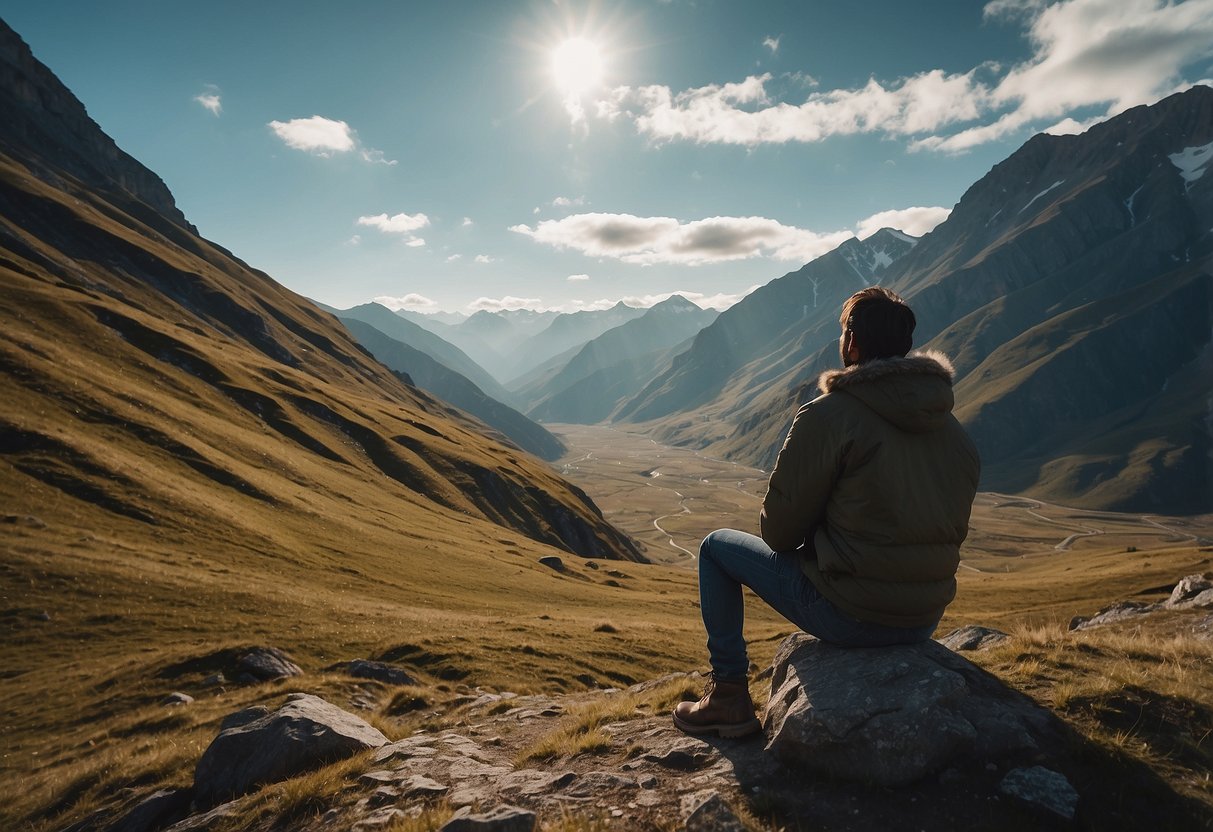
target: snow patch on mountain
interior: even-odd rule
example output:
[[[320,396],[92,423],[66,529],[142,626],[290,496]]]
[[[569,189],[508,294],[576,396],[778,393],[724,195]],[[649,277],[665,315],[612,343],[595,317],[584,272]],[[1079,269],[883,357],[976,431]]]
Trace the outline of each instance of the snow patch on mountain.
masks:
[[[1055,182],[1051,185],[1034,196],[1024,207],[1020,209],[1018,213],[1022,213],[1028,209],[1033,204],[1042,197],[1063,184],[1065,180],[1063,179]]]
[[[1202,176],[1208,163],[1213,156],[1213,142],[1202,146],[1187,147],[1178,153],[1170,154],[1168,158],[1179,171],[1181,176],[1185,182],[1185,193]]]

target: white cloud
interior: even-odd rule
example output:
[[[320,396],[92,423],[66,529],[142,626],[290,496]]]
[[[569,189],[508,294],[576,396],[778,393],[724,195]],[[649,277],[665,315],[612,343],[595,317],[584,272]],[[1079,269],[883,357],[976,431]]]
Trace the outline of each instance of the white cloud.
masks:
[[[667,87],[619,88],[598,110],[610,119],[623,114],[635,121],[638,130],[659,141],[680,139],[703,143],[719,143],[751,146],[765,143],[814,142],[836,135],[875,132],[909,135],[976,118],[987,91],[975,78],[975,71],[951,75],[934,69],[885,87],[873,77],[863,88],[811,93],[802,105],[774,101],[766,88],[773,78],[769,73],[746,78],[744,82],[695,88],[675,94]]]
[[[211,85],[207,85],[207,89],[203,92],[193,97],[194,100],[217,117],[221,115],[222,109],[221,97],[218,88]]]
[[[412,215],[401,213],[389,217],[386,213],[372,216],[361,216],[356,221],[358,225],[374,227],[385,233],[408,234],[430,225],[430,221],[427,215],[423,213],[419,213]]]
[[[492,311],[527,309],[536,309],[541,308],[541,299],[535,298],[523,298],[511,296],[507,296],[498,299],[481,297],[467,305],[468,309],[475,311],[483,310]]]
[[[784,225],[774,220],[760,217],[716,217],[684,223],[670,217],[639,217],[627,214],[585,213],[572,215],[559,220],[544,220],[535,226],[515,225],[509,229],[555,248],[576,250],[588,256],[614,258],[625,262],[646,265],[665,263],[693,265],[761,257],[806,262],[830,250],[852,235],[848,230],[823,234]]]
[[[461,254],[456,253],[450,255],[446,258],[446,262],[456,262],[462,258]]]
[[[896,229],[915,237],[919,237],[934,229],[950,215],[951,209],[940,207],[914,207],[883,211],[859,221],[856,225],[856,236],[863,240],[882,228],[888,227]]]
[[[1191,86],[1184,78],[1185,69],[1213,57],[1213,0],[994,0],[983,7],[986,20],[1023,27],[1033,54],[1010,68],[987,62],[960,74],[932,68],[892,81],[872,78],[861,88],[815,91],[800,100],[782,98],[771,74],[752,76],[740,82],[708,85],[676,92],[667,86],[621,87],[611,91],[591,109],[599,118],[632,120],[639,132],[657,141],[680,140],[753,146],[766,143],[819,142],[831,136],[870,133],[915,138],[909,149],[958,152],[1047,123],[1062,131],[1093,123],[1074,120],[1083,108],[1105,108],[1104,118]],[[763,41],[774,53],[779,38]]]
[[[369,162],[396,166],[396,160],[386,159],[382,151],[361,146],[355,131],[345,122],[315,115],[308,118],[293,119],[287,122],[271,121],[268,125],[289,147],[325,157],[331,156],[335,153],[346,153],[357,150],[362,159]]]
[[[481,254],[474,257],[474,262],[481,264],[487,264],[495,262],[495,258],[488,255]]]
[[[435,308],[437,304],[434,300],[417,293],[411,293],[402,297],[380,296],[373,298],[374,301],[395,311],[404,310],[418,311]]]
[[[355,143],[353,131],[346,122],[329,119],[316,115],[309,118],[293,119],[287,122],[271,121],[269,125],[276,135],[291,148],[316,153],[320,155],[329,155],[333,152],[348,152],[354,149]]]
[[[405,243],[406,246],[411,247],[421,247],[425,246],[425,240],[422,238],[412,238]]]
[[[779,48],[782,35],[778,36],[769,36],[763,39],[762,45],[768,48],[771,52],[773,54],[777,53]]]
[[[469,217],[465,216],[462,220],[461,227],[469,227],[474,225],[473,220]]]
[[[566,277],[566,281],[572,282],[587,281],[591,280],[589,274],[573,274]]]
[[[348,245],[355,246],[360,245],[361,241],[361,236],[357,234],[351,236],[347,242]]]

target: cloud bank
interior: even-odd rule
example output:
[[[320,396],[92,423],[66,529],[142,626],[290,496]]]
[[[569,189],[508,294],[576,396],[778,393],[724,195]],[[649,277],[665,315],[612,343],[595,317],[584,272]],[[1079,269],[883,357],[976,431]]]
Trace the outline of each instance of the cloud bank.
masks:
[[[1057,0],[994,0],[983,8],[988,24],[1022,25],[1033,54],[1026,60],[1007,69],[988,62],[961,73],[929,68],[908,77],[884,81],[872,78],[860,88],[814,91],[802,100],[778,100],[770,73],[675,92],[668,86],[617,87],[592,108],[599,118],[631,121],[638,132],[658,142],[683,141],[747,146],[822,141],[832,136],[871,133],[910,140],[909,149],[956,152],[998,139],[1045,120],[1064,130],[1081,125],[1071,115],[1087,107],[1105,108],[1105,118],[1139,104],[1150,103],[1189,84],[1183,80],[1184,69],[1213,56],[1213,0]]]
[[[858,222],[855,229],[820,232],[789,226],[772,219],[760,217],[716,217],[687,222],[668,217],[640,217],[629,214],[597,213],[574,214],[561,219],[541,221],[534,226],[514,225],[510,230],[557,249],[572,250],[591,257],[608,258],[639,265],[674,264],[693,266],[761,257],[804,263],[830,251],[852,236],[865,237],[883,227],[893,227],[917,237],[925,234],[947,218],[951,210],[940,207],[912,207],[881,212]]]
[[[422,311],[435,309],[438,304],[434,300],[417,293],[411,293],[401,297],[381,296],[373,298],[374,302],[378,303],[394,311],[406,310],[415,311]]]

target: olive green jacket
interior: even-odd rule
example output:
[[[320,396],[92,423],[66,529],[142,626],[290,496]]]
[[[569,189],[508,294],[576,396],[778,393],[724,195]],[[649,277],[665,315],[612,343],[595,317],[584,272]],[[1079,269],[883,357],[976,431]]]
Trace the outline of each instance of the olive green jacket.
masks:
[[[953,415],[952,366],[943,354],[929,352],[871,361],[823,374],[818,383],[823,394],[799,409],[772,472],[760,519],[762,539],[775,551],[801,550],[803,569],[818,590],[842,612],[862,621],[905,627],[924,626],[938,620],[955,593],[960,544],[965,540],[980,469],[977,449]]]

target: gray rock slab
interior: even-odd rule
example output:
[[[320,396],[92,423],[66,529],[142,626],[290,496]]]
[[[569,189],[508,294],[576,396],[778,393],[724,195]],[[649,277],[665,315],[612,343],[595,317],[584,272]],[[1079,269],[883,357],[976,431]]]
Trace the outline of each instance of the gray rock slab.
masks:
[[[1185,608],[1202,605],[1194,602],[1203,595],[1208,594],[1209,598],[1205,603],[1213,603],[1213,581],[1200,574],[1194,574],[1183,577],[1174,587],[1170,596],[1163,604],[1168,608]]]
[[[745,832],[746,828],[727,801],[715,790],[689,795],[683,798],[681,806],[686,832]]]
[[[644,755],[644,759],[668,768],[686,771],[696,770],[705,767],[719,757],[719,752],[703,741],[690,738],[680,738],[667,745],[661,745]]]
[[[1075,815],[1079,799],[1079,795],[1065,776],[1060,773],[1041,766],[1035,766],[1028,768],[1016,768],[1009,772],[1000,783],[999,789],[1002,794],[1013,797],[1046,810],[1067,820],[1072,820]]]
[[[191,704],[195,701],[194,697],[179,691],[171,693],[161,701],[161,705],[168,706],[178,706]]]
[[[304,671],[284,652],[274,647],[257,647],[240,657],[237,663],[238,669],[260,681],[268,681],[276,679],[302,675]]]
[[[536,824],[536,814],[528,810],[508,805],[503,805],[483,814],[461,813],[459,812],[440,828],[440,832],[533,832]]]
[[[193,796],[191,789],[171,789],[157,791],[143,800],[109,827],[107,832],[154,832],[181,820],[187,815]]]
[[[1089,618],[1077,617],[1070,622],[1069,630],[1082,630],[1139,617],[1159,610],[1161,605],[1134,601],[1121,601],[1099,611],[1093,616]]]
[[[246,793],[260,785],[278,781],[388,743],[384,735],[361,719],[316,696],[301,694],[293,697],[278,710],[251,721],[223,729],[199,759],[195,772],[195,802],[198,807],[207,809],[223,801]]]
[[[389,684],[402,686],[416,684],[416,680],[403,669],[397,666],[382,662],[358,659],[350,661],[347,665],[347,672],[351,677],[371,679]]]
[[[988,759],[1038,747],[1037,735],[1057,724],[1048,713],[989,674],[935,642],[892,647],[849,649],[832,646],[798,633],[783,641],[774,663],[770,701],[764,719],[768,750],[786,765],[816,773],[889,786],[905,785],[939,770],[963,755],[981,755]]]
[[[985,649],[1006,640],[1009,636],[1005,632],[992,628],[974,625],[969,625],[954,630],[938,640],[940,644],[954,651],[969,651]]]

